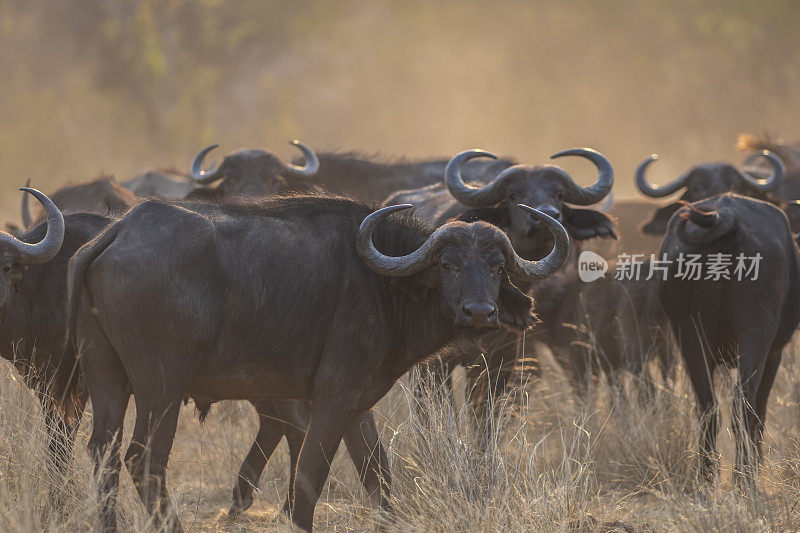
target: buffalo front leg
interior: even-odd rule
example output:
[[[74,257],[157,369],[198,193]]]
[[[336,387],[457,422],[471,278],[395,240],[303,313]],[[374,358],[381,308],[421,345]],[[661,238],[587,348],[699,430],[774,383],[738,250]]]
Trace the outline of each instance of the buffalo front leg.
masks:
[[[359,417],[349,426],[344,435],[344,439],[350,456],[370,499],[373,508],[388,510],[391,480],[388,458],[379,436],[372,411],[370,410]]]
[[[296,400],[287,400],[285,401],[276,401],[275,404],[281,416],[285,421],[284,428],[290,455],[290,475],[287,496],[281,511],[285,516],[291,516],[291,505],[293,498],[293,490],[299,458],[311,414],[311,402]]]
[[[315,398],[312,405],[312,414],[299,457],[292,492],[293,499],[292,512],[293,522],[299,527],[309,532],[312,530],[314,510],[330,470],[330,466],[345,431],[354,421],[355,412],[341,407],[342,398],[333,397]]]
[[[240,469],[236,484],[233,489],[233,500],[228,515],[236,515],[248,509],[253,504],[253,493],[270,457],[284,436],[284,423],[279,418],[272,401],[253,402],[259,418],[259,429],[254,442]]]
[[[50,508],[59,512],[65,510],[66,496],[64,488],[70,486],[66,481],[72,461],[75,438],[88,397],[88,391],[83,387],[77,396],[75,408],[76,419],[67,423],[50,400],[45,399],[43,403],[46,425],[48,448],[48,464],[54,476],[53,483],[50,488],[48,500]]]

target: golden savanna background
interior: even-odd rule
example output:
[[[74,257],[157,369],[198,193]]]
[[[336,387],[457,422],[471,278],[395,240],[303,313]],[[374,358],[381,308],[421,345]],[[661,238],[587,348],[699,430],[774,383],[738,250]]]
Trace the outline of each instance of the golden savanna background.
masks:
[[[702,160],[740,159],[733,146],[739,131],[768,131],[792,138],[800,111],[796,95],[800,80],[800,4],[792,1],[507,1],[407,1],[267,2],[259,0],[71,1],[59,2],[1,0],[0,5],[0,59],[4,83],[0,100],[3,202],[8,218],[16,215],[17,186],[29,177],[46,192],[66,181],[79,181],[106,171],[122,181],[152,166],[186,169],[195,153],[206,144],[219,141],[223,152],[247,145],[268,148],[287,158],[296,154],[285,142],[296,137],[318,150],[333,148],[396,156],[448,156],[477,145],[531,164],[542,162],[555,151],[572,146],[593,146],[609,156],[618,172],[617,197],[635,194],[630,177],[637,162],[654,151],[662,154],[658,176],[671,176]]]
[[[0,206],[4,221],[19,221],[18,188],[28,178],[45,193],[107,172],[122,181],[153,167],[186,170],[197,151],[208,143],[221,142],[220,154],[242,147],[263,147],[289,160],[299,153],[286,142],[298,138],[316,150],[354,150],[387,158],[447,157],[478,146],[527,164],[544,163],[551,153],[574,146],[594,146],[614,163],[616,198],[636,197],[632,170],[653,151],[663,156],[650,174],[659,184],[701,161],[742,160],[734,145],[740,132],[767,132],[793,140],[800,139],[800,2],[789,0],[638,1],[548,0],[377,1],[147,0],[0,0]],[[316,511],[315,526],[321,531],[669,531],[800,531],[800,343],[789,345],[770,398],[758,492],[745,494],[732,487],[731,379],[723,379],[719,392],[724,417],[719,446],[722,467],[719,484],[699,481],[694,396],[683,371],[644,401],[630,382],[620,398],[600,379],[592,384],[591,401],[581,402],[547,351],[528,338],[524,351],[542,357],[540,376],[523,376],[507,397],[493,398],[498,406],[485,434],[478,432],[458,373],[455,402],[435,388],[416,398],[410,391],[420,373],[404,379],[378,405],[378,423],[392,463],[392,516],[374,513],[342,446]],[[248,403],[223,402],[201,426],[190,403],[183,409],[169,465],[169,489],[187,531],[288,531],[290,526],[280,513],[288,480],[288,454],[283,443],[265,471],[253,507],[237,519],[226,518],[235,476],[257,430],[257,418]],[[48,486],[43,418],[37,400],[8,363],[0,366],[0,531],[88,531],[96,528],[98,505],[86,444],[91,428],[91,411],[82,420],[70,484],[63,484],[68,514],[46,515]],[[152,525],[123,469],[119,509],[122,530],[145,530]],[[588,168],[567,158],[565,168]],[[574,174],[585,185],[587,173]]]

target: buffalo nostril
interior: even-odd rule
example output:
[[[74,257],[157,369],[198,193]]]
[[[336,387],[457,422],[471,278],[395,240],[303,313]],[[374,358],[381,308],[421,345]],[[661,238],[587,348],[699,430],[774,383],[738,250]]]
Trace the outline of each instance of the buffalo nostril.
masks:
[[[497,310],[495,305],[485,302],[469,302],[462,305],[462,311],[465,316],[472,321],[487,321],[496,315]]]
[[[551,217],[557,220],[560,220],[562,216],[561,212],[553,206],[544,206],[539,210]]]
[[[560,210],[553,206],[549,205],[544,205],[536,208],[537,210],[542,212],[546,214],[552,218],[558,221],[562,221],[562,214]],[[544,223],[539,219],[534,217],[533,215],[529,215],[532,221],[534,226],[539,226]]]

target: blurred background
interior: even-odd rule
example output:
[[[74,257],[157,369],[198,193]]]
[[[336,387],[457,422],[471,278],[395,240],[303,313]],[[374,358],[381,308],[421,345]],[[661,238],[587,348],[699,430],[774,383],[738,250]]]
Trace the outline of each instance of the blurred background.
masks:
[[[800,86],[800,1],[603,1],[586,0],[405,2],[340,0],[336,2],[237,0],[78,0],[62,1],[0,0],[0,63],[3,79],[0,101],[0,204],[5,220],[18,218],[19,186],[28,178],[45,192],[107,172],[123,180],[152,167],[187,169],[195,153],[204,145],[220,141],[222,154],[240,147],[263,147],[287,159],[297,154],[286,142],[297,137],[316,149],[358,150],[387,157],[450,156],[465,148],[480,147],[530,163],[543,163],[551,153],[569,146],[593,146],[610,157],[618,173],[617,198],[635,196],[631,176],[636,163],[654,151],[663,157],[651,174],[659,183],[703,160],[742,160],[734,148],[737,133],[767,131],[790,140],[800,138],[797,91]],[[593,176],[577,173],[584,184]]]

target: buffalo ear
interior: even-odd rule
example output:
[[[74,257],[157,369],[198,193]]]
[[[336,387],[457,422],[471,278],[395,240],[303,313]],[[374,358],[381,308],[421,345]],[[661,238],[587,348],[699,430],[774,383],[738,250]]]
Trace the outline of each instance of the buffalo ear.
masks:
[[[468,222],[483,221],[499,227],[507,227],[510,223],[507,206],[507,202],[504,201],[493,207],[472,208],[457,216],[453,220]]]
[[[513,330],[524,331],[537,323],[537,319],[533,312],[533,299],[522,292],[506,279],[501,284],[498,297],[499,320],[506,327]]]
[[[656,210],[650,221],[642,225],[640,229],[643,233],[651,235],[663,235],[666,233],[668,223],[673,214],[681,208],[682,204],[676,202]]]
[[[617,235],[614,230],[614,224],[612,219],[604,213],[598,211],[587,209],[576,209],[563,204],[562,211],[564,225],[573,239],[578,240],[585,240],[595,238],[607,238],[618,239]]]

